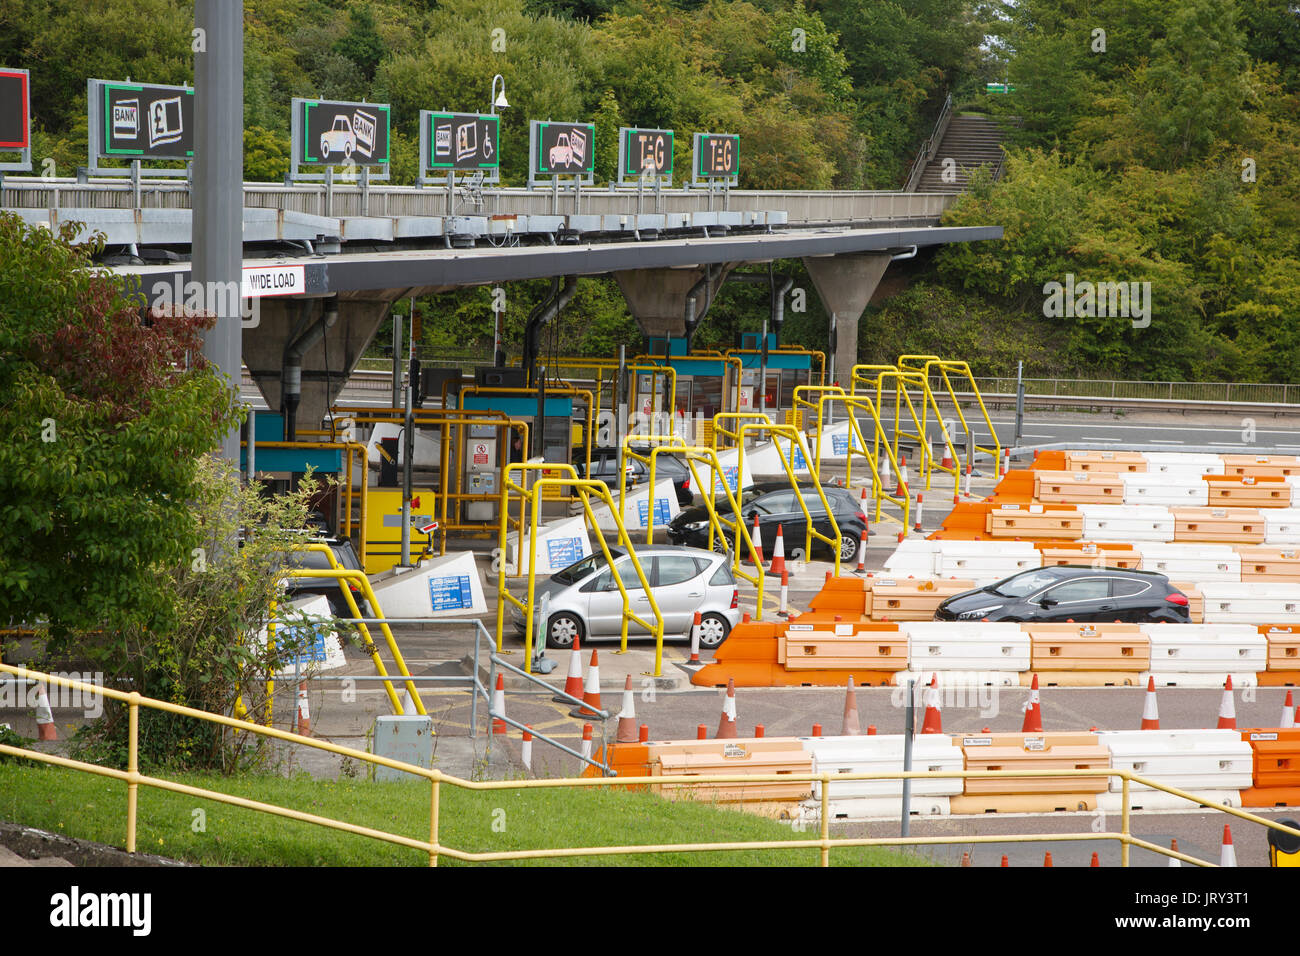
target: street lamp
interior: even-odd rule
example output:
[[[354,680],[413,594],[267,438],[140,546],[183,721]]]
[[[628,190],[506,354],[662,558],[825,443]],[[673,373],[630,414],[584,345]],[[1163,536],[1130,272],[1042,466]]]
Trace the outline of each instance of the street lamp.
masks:
[[[505,95],[505,89],[504,78],[500,73],[494,76],[492,83],[492,94],[493,100],[490,107],[490,115],[495,116],[498,108],[504,109],[510,107]],[[497,92],[497,81],[500,81],[500,93]]]

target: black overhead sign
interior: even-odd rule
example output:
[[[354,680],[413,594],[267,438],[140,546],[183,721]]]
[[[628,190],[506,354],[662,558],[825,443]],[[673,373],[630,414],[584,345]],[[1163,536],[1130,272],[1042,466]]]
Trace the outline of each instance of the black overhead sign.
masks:
[[[535,134],[533,138],[535,153],[531,160],[537,176],[567,175],[586,175],[594,172],[594,125],[589,123],[558,123],[543,121],[534,121]]]
[[[194,90],[186,87],[151,85],[126,82],[92,81],[92,95],[96,101],[91,105],[92,122],[97,115],[100,132],[100,157],[137,159],[175,159],[188,160],[193,158]]]
[[[620,153],[621,159],[620,174],[625,177],[635,178],[647,172],[671,178],[673,167],[673,130],[659,129],[622,128],[620,132],[622,137]]]
[[[425,117],[427,125],[425,140],[428,145],[428,154],[424,159],[426,169],[471,171],[497,169],[500,165],[500,117],[492,115],[428,112]]]
[[[731,134],[697,133],[695,137],[695,176],[702,179],[711,177],[730,178],[737,176],[739,163],[739,135]]]
[[[350,161],[357,165],[383,165],[389,163],[390,105],[330,101],[302,100],[295,103],[301,111],[301,135],[299,163],[341,166]]]
[[[30,116],[29,71],[0,69],[0,150],[22,150],[30,147]]]

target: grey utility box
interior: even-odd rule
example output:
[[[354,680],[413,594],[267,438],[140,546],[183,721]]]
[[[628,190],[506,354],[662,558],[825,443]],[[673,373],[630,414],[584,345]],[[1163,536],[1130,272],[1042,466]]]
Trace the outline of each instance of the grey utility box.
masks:
[[[384,715],[376,718],[374,728],[374,744],[373,751],[375,755],[416,765],[426,769],[431,768],[433,755],[433,739],[432,718],[426,715]],[[375,766],[375,780],[381,782],[419,780],[415,775],[384,766]]]

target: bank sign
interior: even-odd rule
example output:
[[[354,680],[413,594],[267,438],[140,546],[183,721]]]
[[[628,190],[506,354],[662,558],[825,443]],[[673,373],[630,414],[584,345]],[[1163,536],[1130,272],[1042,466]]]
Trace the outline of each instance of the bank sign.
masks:
[[[159,160],[192,160],[194,152],[194,90],[187,87],[90,80],[90,120],[99,130],[98,158],[154,159]]]
[[[301,164],[342,166],[347,165],[371,166],[388,164],[391,121],[389,104],[377,104],[295,99],[292,108],[298,112],[300,134],[297,161]]]
[[[459,171],[494,170],[500,167],[500,118],[494,115],[443,113],[422,110],[423,133],[422,140],[425,146],[424,165],[425,170]]]

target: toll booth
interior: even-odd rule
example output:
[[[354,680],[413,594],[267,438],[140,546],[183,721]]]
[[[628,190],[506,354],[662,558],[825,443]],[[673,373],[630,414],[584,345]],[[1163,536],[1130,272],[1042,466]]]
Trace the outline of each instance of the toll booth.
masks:
[[[687,352],[687,339],[676,337],[649,337],[650,354],[636,357],[637,364],[660,365],[674,369],[676,382],[670,408],[666,402],[662,410],[674,414],[676,422],[672,430],[693,441],[707,443],[711,432],[711,424],[716,414],[736,411],[740,401],[741,365],[739,359],[725,356],[719,352]],[[637,382],[638,398],[644,408],[640,393],[641,383]]]
[[[770,414],[790,409],[794,406],[794,391],[801,385],[823,385],[825,366],[825,353],[794,346],[778,346],[776,333],[767,334],[766,350],[760,333],[742,333],[740,347],[728,350],[724,356],[738,359],[741,367],[741,381],[737,411],[764,411]]]

